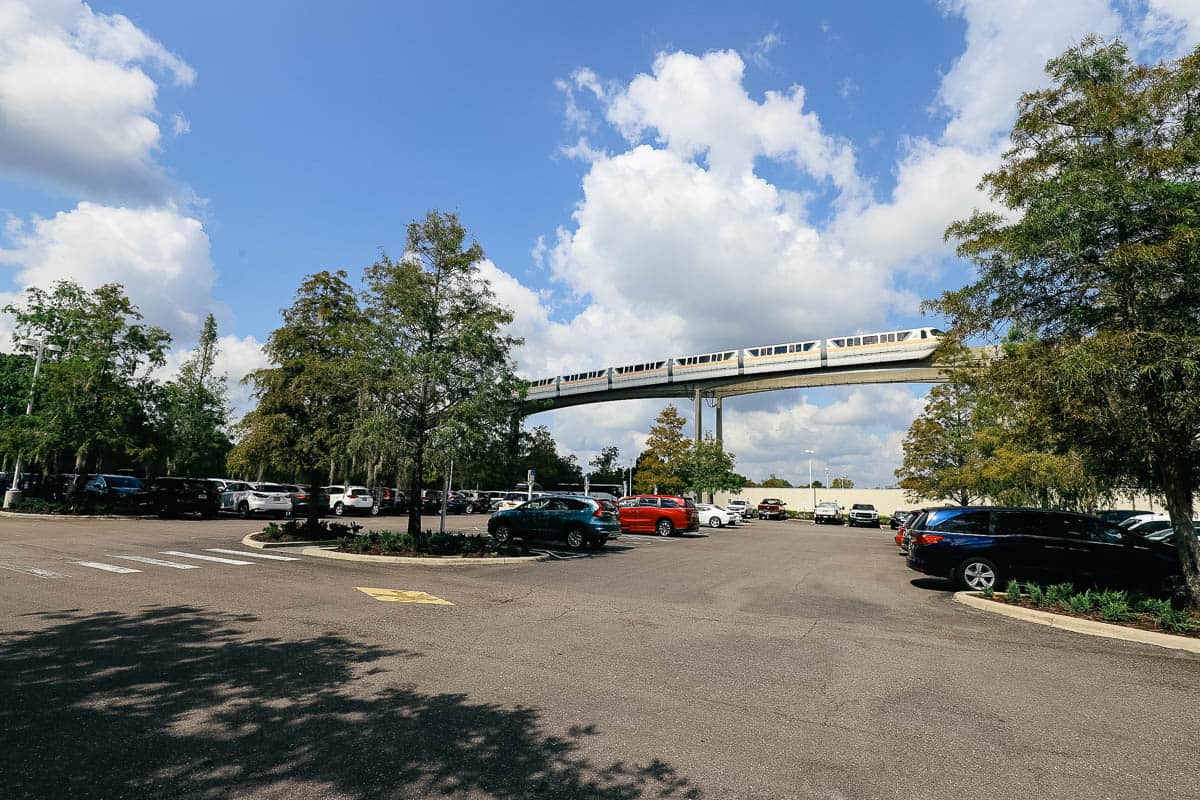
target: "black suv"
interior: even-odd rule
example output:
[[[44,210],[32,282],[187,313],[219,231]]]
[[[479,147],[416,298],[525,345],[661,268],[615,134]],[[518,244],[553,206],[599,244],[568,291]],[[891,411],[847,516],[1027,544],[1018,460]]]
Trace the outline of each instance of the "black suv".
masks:
[[[160,477],[150,481],[144,488],[145,494],[141,501],[142,508],[149,513],[154,513],[163,518],[177,517],[187,513],[195,513],[205,519],[215,518],[219,510],[221,490],[217,484],[208,480],[172,477]]]
[[[1116,586],[1174,593],[1182,583],[1175,546],[1151,541],[1097,518],[1077,513],[1013,507],[960,507],[924,511],[906,526],[910,539],[907,563],[913,570],[953,580],[963,588],[972,590],[1001,589],[1009,579],[1043,582],[1069,581],[1080,587],[1095,585]]]

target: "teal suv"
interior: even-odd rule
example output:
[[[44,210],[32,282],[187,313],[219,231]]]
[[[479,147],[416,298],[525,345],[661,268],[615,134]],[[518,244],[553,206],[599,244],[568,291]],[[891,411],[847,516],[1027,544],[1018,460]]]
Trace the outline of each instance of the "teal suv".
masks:
[[[602,548],[608,539],[619,535],[620,525],[616,506],[610,501],[580,496],[549,496],[532,500],[512,509],[496,512],[488,521],[488,532],[497,543],[504,544],[514,539],[560,541],[573,549]]]

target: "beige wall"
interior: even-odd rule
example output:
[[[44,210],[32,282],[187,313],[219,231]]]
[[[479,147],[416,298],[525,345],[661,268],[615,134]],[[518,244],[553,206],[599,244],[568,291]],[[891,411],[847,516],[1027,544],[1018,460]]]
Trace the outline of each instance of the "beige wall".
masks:
[[[921,507],[948,504],[941,500],[931,499],[914,502],[906,500],[904,491],[899,489],[841,489],[817,488],[816,493],[817,502],[834,501],[849,509],[853,503],[871,503],[881,514],[889,515],[896,509],[907,510]],[[809,489],[783,489],[749,488],[736,495],[723,492],[716,495],[717,504],[724,504],[731,496],[746,499],[755,505],[765,498],[771,497],[783,499],[788,511],[813,512],[813,491]],[[1160,500],[1152,500],[1149,496],[1141,495],[1124,499],[1111,505],[1116,508],[1126,508],[1161,512],[1165,510]]]

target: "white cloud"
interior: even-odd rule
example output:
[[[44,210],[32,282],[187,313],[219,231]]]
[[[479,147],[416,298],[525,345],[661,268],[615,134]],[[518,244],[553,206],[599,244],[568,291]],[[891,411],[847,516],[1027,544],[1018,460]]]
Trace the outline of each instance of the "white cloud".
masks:
[[[13,280],[21,288],[32,286],[47,287],[57,280],[73,280],[90,289],[108,282],[121,283],[150,323],[162,326],[183,342],[194,338],[205,315],[212,309],[211,290],[215,279],[208,239],[200,221],[171,209],[142,209],[105,206],[83,201],[73,209],[48,218],[35,218],[27,224],[9,227],[10,248],[0,250],[0,263],[14,267]]]
[[[768,54],[778,46],[783,43],[783,38],[773,31],[767,33],[752,45],[747,54],[747,58],[758,67],[763,68],[769,66]]]
[[[252,371],[270,366],[269,359],[263,351],[263,343],[253,336],[242,337],[228,335],[219,337],[217,344],[218,353],[214,369],[215,374],[226,376],[230,411],[230,422],[236,422],[254,407],[253,386],[242,382],[243,378]],[[167,362],[157,375],[160,380],[168,380],[176,376],[183,363],[196,353],[194,348],[176,348],[168,354]]]
[[[172,125],[172,134],[175,136],[185,135],[191,132],[190,123],[180,112],[172,115],[171,119]]]
[[[189,85],[196,79],[192,68],[120,15],[97,14],[78,0],[0,0],[0,170],[51,181],[102,198],[149,200],[162,198],[168,189],[162,171],[153,160],[161,139],[156,106],[157,84],[141,67],[149,65],[169,75],[177,85]]]
[[[1148,11],[1143,23],[1143,44],[1147,49],[1156,50],[1165,49],[1168,55],[1181,56],[1191,52],[1200,42],[1200,0],[1149,0]]]

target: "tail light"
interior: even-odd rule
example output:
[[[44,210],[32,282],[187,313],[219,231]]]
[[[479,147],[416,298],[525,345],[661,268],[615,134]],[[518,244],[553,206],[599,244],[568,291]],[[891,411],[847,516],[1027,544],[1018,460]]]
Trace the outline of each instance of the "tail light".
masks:
[[[603,506],[598,505],[594,513],[593,512],[593,517],[602,517],[606,514]]]
[[[940,535],[924,533],[917,533],[912,535],[912,544],[919,546],[936,543],[942,541],[944,537]]]
[[[295,494],[295,499],[300,500],[305,500],[309,499],[309,495],[307,494],[297,494],[296,496]]]
[[[252,492],[252,495],[257,498],[268,498],[269,496],[268,494],[259,492]]]

